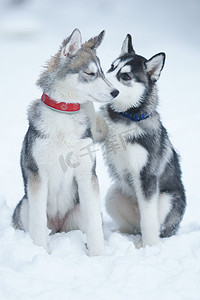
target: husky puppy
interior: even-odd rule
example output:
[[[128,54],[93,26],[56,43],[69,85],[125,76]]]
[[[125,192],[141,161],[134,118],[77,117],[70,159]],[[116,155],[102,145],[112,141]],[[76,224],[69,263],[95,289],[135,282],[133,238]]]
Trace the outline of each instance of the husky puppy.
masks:
[[[28,231],[35,244],[47,248],[47,226],[53,232],[66,231],[80,229],[86,233],[88,250],[90,255],[100,255],[104,253],[104,244],[99,199],[98,181],[95,171],[95,159],[89,155],[89,147],[92,147],[91,123],[90,118],[92,108],[88,105],[89,101],[109,102],[120,93],[105,79],[96,53],[96,49],[100,44],[104,35],[104,31],[97,36],[82,44],[80,31],[76,28],[70,36],[64,40],[58,53],[50,59],[46,66],[37,83],[43,91],[43,97],[33,102],[28,111],[29,128],[25,136],[21,153],[21,165],[24,182],[25,195],[15,209],[12,220],[15,228]]]
[[[103,107],[103,117],[106,122],[107,128],[99,116],[97,120],[101,127],[98,131],[104,135],[103,151],[109,170],[111,176],[114,182],[108,191],[106,199],[106,207],[108,212],[118,225],[121,232],[136,234],[141,232],[143,246],[150,245],[148,246],[159,244],[159,237],[169,237],[176,233],[185,211],[186,203],[184,188],[181,179],[181,173],[178,156],[173,147],[170,141],[166,130],[161,123],[160,117],[157,111],[158,99],[156,83],[164,66],[165,58],[165,54],[161,53],[157,54],[148,60],[141,56],[136,54],[133,49],[131,36],[128,34],[122,45],[121,55],[113,62],[108,72],[108,79],[120,92],[119,96],[112,102]]]

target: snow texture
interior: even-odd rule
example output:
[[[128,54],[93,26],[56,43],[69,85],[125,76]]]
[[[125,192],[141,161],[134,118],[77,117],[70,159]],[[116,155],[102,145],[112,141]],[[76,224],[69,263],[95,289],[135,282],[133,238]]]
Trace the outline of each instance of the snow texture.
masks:
[[[122,1],[90,0],[83,1],[23,0],[2,0],[0,4],[0,45],[1,61],[0,71],[1,101],[0,136],[0,220],[0,299],[18,299],[23,300],[34,299],[107,300],[113,299],[117,300],[170,299],[181,300],[200,299],[200,197],[199,182],[200,152],[199,131],[200,125],[199,112],[200,104],[199,73],[200,65],[199,55],[200,45],[200,4],[198,0],[141,1],[131,0]],[[104,206],[105,194],[111,182],[102,158],[100,150],[97,146],[97,173],[100,181],[102,210],[107,254],[101,257],[88,257],[85,245],[85,235],[79,231],[56,234],[49,237],[50,256],[43,248],[35,246],[27,233],[16,231],[10,225],[14,207],[23,195],[23,185],[19,162],[22,140],[27,129],[26,110],[31,101],[41,96],[41,91],[36,88],[35,83],[45,61],[56,52],[60,44],[76,27],[80,29],[84,40],[96,35],[106,28],[106,36],[98,52],[104,71],[108,69],[112,61],[118,56],[123,41],[127,33],[132,34],[135,51],[148,58],[163,50],[167,56],[166,64],[159,80],[160,112],[164,124],[167,128],[173,144],[180,154],[183,173],[183,179],[186,189],[188,206],[178,234],[173,237],[161,240],[159,246],[136,249],[133,242],[137,242],[140,236],[124,235],[115,230],[116,226],[106,213]]]

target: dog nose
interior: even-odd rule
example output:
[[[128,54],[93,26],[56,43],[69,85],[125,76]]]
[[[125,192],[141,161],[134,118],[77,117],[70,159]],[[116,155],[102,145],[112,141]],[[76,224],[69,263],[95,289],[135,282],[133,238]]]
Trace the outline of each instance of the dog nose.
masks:
[[[113,97],[114,98],[118,96],[119,92],[116,88],[115,90],[112,91],[111,94]]]

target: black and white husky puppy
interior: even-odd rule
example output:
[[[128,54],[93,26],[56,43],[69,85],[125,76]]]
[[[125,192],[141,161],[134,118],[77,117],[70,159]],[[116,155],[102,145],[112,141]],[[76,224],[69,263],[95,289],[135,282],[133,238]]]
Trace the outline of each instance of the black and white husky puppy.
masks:
[[[161,123],[160,117],[157,111],[158,99],[156,83],[164,66],[165,58],[165,53],[159,53],[148,60],[141,56],[137,55],[133,49],[131,36],[128,34],[123,44],[120,57],[114,61],[108,73],[108,79],[120,92],[118,97],[112,102],[103,107],[103,115],[106,122],[107,126],[99,131],[105,133],[103,146],[105,159],[109,168],[110,174],[114,181],[107,194],[106,201],[107,211],[119,226],[119,228],[122,232],[133,233],[141,233],[143,246],[149,245],[156,245],[159,241],[159,237],[169,237],[176,233],[185,211],[186,203],[184,188],[181,179],[181,173],[178,156],[173,147],[170,141],[166,130]],[[102,119],[98,117],[97,124],[103,124]]]
[[[95,170],[95,162],[87,152],[88,146],[92,146],[91,123],[90,118],[93,112],[88,104],[91,101],[108,102],[118,95],[118,91],[106,80],[101,68],[99,59],[96,55],[96,49],[100,44],[104,36],[104,32],[82,44],[80,31],[76,28],[68,39],[64,40],[57,54],[50,59],[38,82],[39,87],[43,90],[43,97],[33,102],[28,111],[29,128],[25,136],[21,153],[21,165],[24,182],[25,194],[15,209],[13,216],[13,224],[15,228],[28,231],[35,244],[42,246],[48,249],[47,244],[47,225],[54,233],[60,231],[67,231],[79,228],[87,234],[87,244],[90,255],[100,255],[104,253],[104,243],[99,199],[98,182]]]

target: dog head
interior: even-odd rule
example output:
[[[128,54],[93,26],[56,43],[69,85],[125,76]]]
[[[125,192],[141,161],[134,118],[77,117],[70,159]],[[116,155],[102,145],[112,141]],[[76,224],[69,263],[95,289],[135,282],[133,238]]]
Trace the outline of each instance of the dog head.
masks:
[[[76,102],[83,103],[88,101],[109,102],[118,95],[119,92],[113,88],[112,84],[107,81],[101,68],[100,62],[96,54],[96,50],[103,40],[104,34],[104,30],[97,36],[82,44],[81,32],[76,28],[69,37],[63,41],[60,49],[56,55],[52,57],[45,67],[46,69],[41,75],[37,83],[48,96],[59,102]]]
[[[133,48],[131,35],[128,34],[125,39],[122,46],[120,56],[112,63],[111,67],[108,71],[107,76],[108,79],[120,92],[117,98],[111,103],[111,107],[116,111],[125,111],[131,108],[135,108],[140,106],[147,99],[146,95],[151,96],[156,94],[156,87],[155,83],[159,78],[161,72],[164,66],[165,58],[165,53],[158,53],[148,60],[143,57],[136,54]],[[154,97],[154,102],[156,102],[157,97]],[[155,105],[158,103],[154,103]]]

